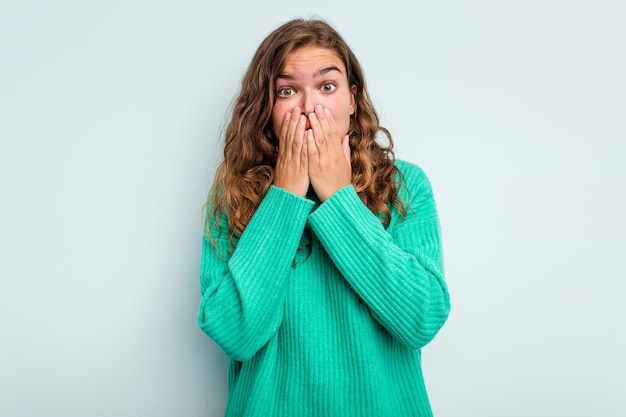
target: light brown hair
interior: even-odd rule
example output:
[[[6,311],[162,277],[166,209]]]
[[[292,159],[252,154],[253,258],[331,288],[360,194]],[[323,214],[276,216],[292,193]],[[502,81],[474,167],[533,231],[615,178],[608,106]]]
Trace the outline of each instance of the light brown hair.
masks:
[[[226,127],[223,159],[218,167],[208,202],[210,216],[214,221],[206,221],[205,234],[214,244],[214,234],[210,231],[217,226],[220,234],[226,226],[232,250],[272,183],[278,152],[278,142],[272,126],[271,117],[276,97],[275,85],[277,77],[290,53],[303,46],[313,46],[327,48],[336,52],[345,64],[349,84],[356,86],[356,110],[350,121],[349,140],[351,151],[352,182],[361,200],[387,226],[390,220],[390,207],[395,207],[404,215],[406,211],[398,195],[399,182],[395,182],[399,173],[394,164],[393,143],[390,133],[379,125],[379,119],[368,94],[362,70],[356,57],[341,36],[325,21],[297,19],[285,23],[267,36],[259,46],[243,78],[240,92],[233,105],[230,120]],[[387,144],[382,144],[376,140],[379,132],[386,136]]]

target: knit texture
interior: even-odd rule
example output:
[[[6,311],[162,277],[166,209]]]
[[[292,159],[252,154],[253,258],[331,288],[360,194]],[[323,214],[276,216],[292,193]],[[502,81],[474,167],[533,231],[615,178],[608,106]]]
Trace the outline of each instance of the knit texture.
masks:
[[[420,349],[432,339],[449,316],[449,298],[444,279],[438,218],[430,184],[422,169],[407,162],[396,161],[404,185],[399,192],[408,212],[405,219],[394,208],[388,229],[361,201],[352,185],[343,187],[321,205],[316,199],[298,197],[272,185],[229,257],[227,231],[221,232],[215,249],[204,237],[200,272],[202,298],[199,310],[199,325],[231,359],[229,369],[229,394],[226,416],[335,417],[432,416],[422,376]]]

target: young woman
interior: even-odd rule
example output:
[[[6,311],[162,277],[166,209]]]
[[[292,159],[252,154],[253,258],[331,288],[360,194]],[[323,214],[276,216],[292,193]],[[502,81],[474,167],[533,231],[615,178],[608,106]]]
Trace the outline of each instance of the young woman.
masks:
[[[218,169],[208,203],[200,276],[202,297],[198,325],[230,356],[229,395],[226,416],[285,417],[316,416],[432,416],[420,368],[420,349],[434,337],[449,315],[449,296],[444,282],[439,225],[430,184],[420,168],[393,158],[391,136],[381,125],[368,95],[360,64],[348,46],[333,28],[319,20],[293,20],[276,29],[261,43],[245,75],[225,133],[224,157]],[[376,140],[380,132],[388,138],[385,146]]]

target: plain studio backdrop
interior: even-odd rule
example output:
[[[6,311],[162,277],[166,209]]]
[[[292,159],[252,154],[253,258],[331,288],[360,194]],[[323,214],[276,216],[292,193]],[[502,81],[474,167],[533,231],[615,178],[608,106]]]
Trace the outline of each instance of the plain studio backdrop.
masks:
[[[303,6],[291,1],[4,1],[0,4],[0,321],[0,415],[16,417],[55,416],[222,416],[226,401],[227,357],[196,325],[199,299],[200,212],[222,149],[220,130],[245,69],[260,41],[274,28],[293,17],[322,16],[342,33],[363,64],[374,104],[396,141],[396,157],[418,163],[431,178],[440,213],[452,310],[448,323],[422,354],[426,383],[437,417],[626,416],[625,253],[626,245],[626,145],[626,4],[622,1],[421,1],[345,2],[320,0]]]

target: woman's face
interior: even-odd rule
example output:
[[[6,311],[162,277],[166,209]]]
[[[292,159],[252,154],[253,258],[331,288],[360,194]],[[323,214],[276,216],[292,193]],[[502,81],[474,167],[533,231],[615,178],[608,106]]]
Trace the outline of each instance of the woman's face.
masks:
[[[314,111],[315,105],[320,105],[330,111],[336,123],[338,133],[342,135],[348,134],[350,123],[350,116],[354,113],[355,105],[356,85],[349,85],[345,66],[339,56],[334,50],[315,46],[302,46],[289,54],[276,80],[276,99],[272,114],[272,120],[274,132],[279,132],[286,113],[291,112],[298,106],[306,116]],[[310,129],[310,124],[307,116],[306,129]]]

